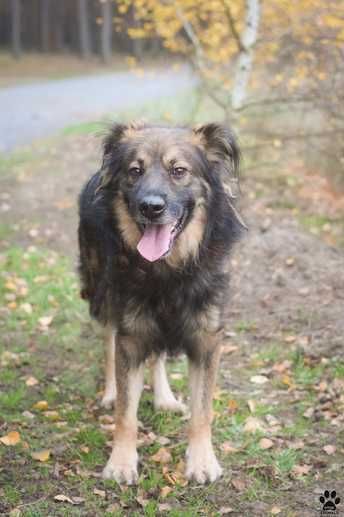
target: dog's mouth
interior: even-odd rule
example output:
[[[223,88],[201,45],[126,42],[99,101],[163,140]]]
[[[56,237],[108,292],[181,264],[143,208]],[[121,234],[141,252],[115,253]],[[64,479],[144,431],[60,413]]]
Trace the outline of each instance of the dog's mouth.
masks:
[[[142,225],[143,234],[137,246],[137,249],[143,258],[151,262],[153,262],[168,256],[173,247],[175,240],[182,230],[186,216],[184,213],[181,218],[170,223],[163,224],[149,223]]]

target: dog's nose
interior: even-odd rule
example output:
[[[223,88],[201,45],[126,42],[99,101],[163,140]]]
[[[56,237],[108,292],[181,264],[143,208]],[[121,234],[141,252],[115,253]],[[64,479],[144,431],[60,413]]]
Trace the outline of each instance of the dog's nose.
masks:
[[[166,206],[166,202],[161,196],[155,195],[149,195],[144,198],[141,202],[139,206],[140,212],[146,217],[150,219],[154,219],[161,215],[164,211]]]

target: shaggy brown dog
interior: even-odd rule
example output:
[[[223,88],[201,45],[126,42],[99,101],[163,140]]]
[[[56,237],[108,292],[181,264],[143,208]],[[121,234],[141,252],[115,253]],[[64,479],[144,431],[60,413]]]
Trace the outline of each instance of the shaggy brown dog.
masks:
[[[116,429],[112,454],[104,470],[104,477],[129,484],[137,482],[137,410],[143,383],[144,362],[150,355],[154,357],[155,406],[182,411],[183,405],[175,399],[168,384],[163,359],[166,353],[173,355],[183,352],[188,355],[191,396],[190,401],[191,416],[187,454],[186,476],[200,483],[217,479],[222,474],[211,444],[212,396],[219,359],[223,315],[228,296],[228,256],[233,243],[240,234],[242,223],[233,205],[230,185],[238,169],[239,151],[231,130],[219,124],[210,124],[195,128],[174,128],[134,124],[114,125],[105,142],[102,169],[90,179],[80,195],[80,269],[83,297],[89,300],[91,314],[108,329],[107,346],[107,379],[104,404],[115,398],[115,382],[117,386],[116,409]]]

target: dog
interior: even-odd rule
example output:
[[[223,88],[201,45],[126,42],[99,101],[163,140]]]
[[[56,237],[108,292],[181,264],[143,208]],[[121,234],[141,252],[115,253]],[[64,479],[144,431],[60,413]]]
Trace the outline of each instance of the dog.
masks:
[[[134,122],[129,124],[114,124],[105,139],[102,167],[88,182],[81,192],[79,203],[79,231],[81,296],[89,302],[91,316],[98,320],[106,330],[106,385],[103,403],[108,405],[115,399],[115,417],[116,427],[112,452],[102,476],[126,484],[135,484],[138,479],[136,442],[137,438],[137,410],[143,385],[144,362],[148,358],[153,357],[154,404],[158,408],[184,411],[184,405],[174,397],[168,382],[164,364],[165,355],[174,356],[183,352],[188,356],[190,393],[190,419],[186,460],[186,477],[201,484],[215,481],[223,473],[214,452],[211,439],[212,399],[220,353],[225,308],[228,300],[229,270],[229,254],[244,225],[234,205],[232,187],[238,172],[240,152],[233,131],[221,124],[211,123],[193,128],[160,126]]]

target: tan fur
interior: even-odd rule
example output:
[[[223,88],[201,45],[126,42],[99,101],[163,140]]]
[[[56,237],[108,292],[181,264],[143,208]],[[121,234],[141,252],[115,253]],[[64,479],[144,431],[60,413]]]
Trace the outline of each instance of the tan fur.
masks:
[[[136,249],[138,243],[141,237],[141,234],[136,224],[130,215],[121,194],[119,194],[114,203],[114,208],[116,215],[118,219],[119,228],[124,240],[131,249]]]
[[[202,312],[198,319],[199,319],[199,323],[201,328],[210,333],[213,333],[218,331],[220,327],[221,320],[221,316],[219,307],[215,306],[209,306],[206,312]]]
[[[206,215],[206,210],[204,206],[200,205],[195,208],[192,219],[186,227],[177,238],[170,254],[165,260],[171,267],[176,268],[187,261],[190,257],[197,259],[201,242],[203,237],[205,227]]]
[[[206,210],[202,203],[202,200],[199,200],[199,204],[195,209],[192,219],[187,226],[181,233],[176,240],[170,254],[165,260],[171,267],[176,268],[184,263],[190,258],[197,258],[199,252],[199,248],[203,237],[206,218]],[[119,228],[125,241],[130,248],[135,250],[141,238],[141,234],[136,224],[130,215],[122,197],[120,195],[115,199],[114,207],[119,223]]]

